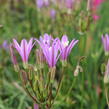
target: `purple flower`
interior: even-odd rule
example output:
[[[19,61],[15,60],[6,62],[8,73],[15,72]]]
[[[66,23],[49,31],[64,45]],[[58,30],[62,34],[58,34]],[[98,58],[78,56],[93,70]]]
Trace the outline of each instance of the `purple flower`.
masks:
[[[44,55],[49,66],[50,67],[52,68],[55,67],[56,64],[58,60],[60,55],[59,50],[59,39],[57,38],[53,40],[52,40],[51,36],[48,37],[47,35],[45,38],[44,37],[42,42],[42,40],[38,41],[37,39],[37,41],[42,49]],[[46,39],[47,37],[47,40],[44,39]]]
[[[2,48],[6,50],[10,49],[9,48],[9,45],[7,40],[5,40],[2,45]]]
[[[73,39],[69,45],[68,37],[65,35],[64,35],[61,40],[60,44],[61,58],[62,60],[66,60],[72,49],[75,45],[76,44],[78,43],[78,40]]]
[[[36,4],[38,8],[41,8],[45,6],[46,8],[49,4],[49,0],[36,0]]]
[[[34,109],[39,109],[38,104],[34,104]]]
[[[34,45],[33,43],[33,39],[32,37],[28,43],[27,42],[25,39],[22,40],[20,46],[18,43],[14,38],[13,40],[13,44],[14,46],[18,52],[22,59],[22,60],[25,64],[28,63],[28,59],[31,51]]]
[[[42,0],[36,0],[36,4],[38,8],[42,8],[44,5],[44,1]]]
[[[102,41],[104,48],[106,55],[109,51],[109,35],[107,33],[104,37],[104,34],[102,37]]]
[[[44,0],[44,6],[47,6],[45,7],[49,6],[49,0]]]
[[[66,0],[65,3],[67,8],[72,9],[73,5],[73,0]]]
[[[56,11],[53,9],[50,10],[50,15],[52,19],[55,19],[56,15]]]
[[[44,37],[40,36],[40,42],[49,46],[50,46],[51,42],[52,44],[53,38],[51,36],[46,33],[42,36]]]

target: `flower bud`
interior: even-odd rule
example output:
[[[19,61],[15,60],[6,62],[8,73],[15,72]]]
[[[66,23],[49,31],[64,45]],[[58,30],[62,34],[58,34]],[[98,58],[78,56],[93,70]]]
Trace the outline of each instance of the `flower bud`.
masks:
[[[108,84],[109,82],[109,75],[105,75],[104,78],[104,84]]]
[[[108,84],[109,82],[109,59],[106,67],[106,70],[104,76],[104,84]]]
[[[39,65],[38,68],[41,69],[44,67],[45,58],[43,53],[41,49],[37,49],[36,52],[36,57],[37,65]]]
[[[106,70],[104,74],[104,84],[108,84],[109,82],[109,59],[106,67]]]
[[[12,62],[14,65],[15,71],[19,71],[19,68],[16,57],[14,54],[13,48],[13,44],[10,44],[10,53]]]
[[[28,79],[27,78],[27,73],[24,71],[22,71],[22,79],[24,84],[26,85]]]
[[[77,77],[79,73],[79,72],[83,72],[83,70],[81,66],[79,65],[78,64],[74,72],[74,76]]]

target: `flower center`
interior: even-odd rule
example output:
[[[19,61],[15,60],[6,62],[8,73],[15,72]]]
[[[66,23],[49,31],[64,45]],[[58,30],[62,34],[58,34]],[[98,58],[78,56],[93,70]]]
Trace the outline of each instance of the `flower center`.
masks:
[[[67,42],[62,42],[63,47],[65,48],[67,45],[68,47],[69,41],[65,41]]]

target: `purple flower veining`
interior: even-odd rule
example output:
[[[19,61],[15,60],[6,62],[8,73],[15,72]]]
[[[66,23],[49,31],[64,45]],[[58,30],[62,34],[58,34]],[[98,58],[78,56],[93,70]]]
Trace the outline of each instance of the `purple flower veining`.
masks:
[[[104,37],[104,34],[102,37],[102,41],[104,48],[106,55],[109,51],[109,35],[107,33]]]
[[[61,60],[66,60],[72,49],[78,42],[78,40],[73,39],[69,45],[68,37],[65,35],[64,35],[61,40],[60,45],[61,56]]]
[[[33,39],[32,37],[28,43],[27,42],[25,39],[22,40],[20,46],[18,43],[15,39],[13,39],[13,43],[14,49],[15,47],[21,57],[23,62],[26,63],[28,63],[28,59],[31,51],[35,43],[33,43]]]

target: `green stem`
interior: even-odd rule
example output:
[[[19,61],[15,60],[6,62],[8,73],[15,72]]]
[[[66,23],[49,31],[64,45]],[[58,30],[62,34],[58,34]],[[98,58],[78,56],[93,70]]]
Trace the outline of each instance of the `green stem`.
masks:
[[[51,102],[51,107],[52,107],[55,101],[55,100],[57,97],[61,88],[63,79],[64,79],[64,75],[62,75],[62,77],[59,83],[58,88],[56,92],[56,95],[52,103]]]
[[[67,94],[65,98],[66,99],[69,94],[70,94],[72,90],[74,85],[75,85],[76,79],[75,77],[74,80],[70,88],[69,89]]]
[[[108,107],[109,109],[109,104],[108,93],[108,88],[106,86],[105,90],[105,94]]]

